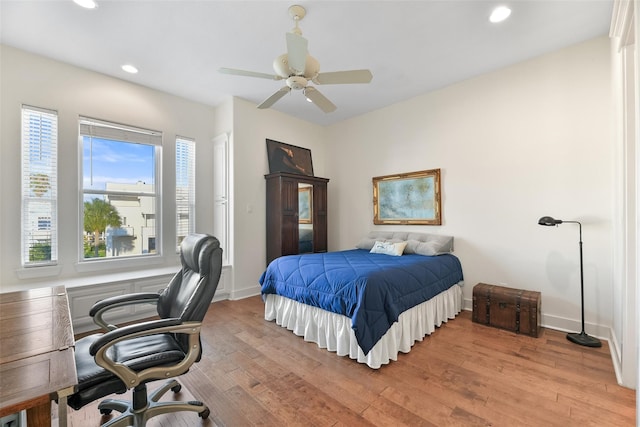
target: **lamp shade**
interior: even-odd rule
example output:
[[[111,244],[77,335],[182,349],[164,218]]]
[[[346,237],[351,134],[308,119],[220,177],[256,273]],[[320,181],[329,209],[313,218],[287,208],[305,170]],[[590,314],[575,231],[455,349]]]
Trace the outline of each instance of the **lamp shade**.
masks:
[[[538,223],[539,225],[550,226],[558,225],[564,223],[562,222],[564,221],[555,219],[549,216],[544,216],[539,219]]]

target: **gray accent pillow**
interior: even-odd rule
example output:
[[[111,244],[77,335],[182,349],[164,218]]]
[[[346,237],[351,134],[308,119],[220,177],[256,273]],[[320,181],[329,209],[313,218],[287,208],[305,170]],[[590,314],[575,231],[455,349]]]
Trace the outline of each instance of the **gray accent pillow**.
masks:
[[[372,231],[371,231],[355,245],[359,249],[371,250],[376,241],[384,241],[394,243],[406,241],[407,245],[404,250],[404,254],[417,254],[431,256],[453,252],[453,236],[449,236],[425,233],[410,232]]]

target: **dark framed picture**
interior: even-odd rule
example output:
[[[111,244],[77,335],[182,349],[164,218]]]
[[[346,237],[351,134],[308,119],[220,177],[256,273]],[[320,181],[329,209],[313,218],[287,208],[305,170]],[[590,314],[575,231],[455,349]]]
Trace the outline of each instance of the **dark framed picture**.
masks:
[[[269,168],[269,173],[284,172],[304,175],[313,176],[313,171],[311,151],[308,149],[291,145],[268,139],[266,140]]]

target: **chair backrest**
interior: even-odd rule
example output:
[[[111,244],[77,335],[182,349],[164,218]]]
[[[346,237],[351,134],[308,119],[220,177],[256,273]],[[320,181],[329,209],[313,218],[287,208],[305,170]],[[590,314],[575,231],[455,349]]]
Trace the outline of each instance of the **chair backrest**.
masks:
[[[222,251],[218,239],[213,236],[205,234],[192,234],[185,237],[181,244],[181,259],[182,269],[174,277],[161,294],[157,306],[158,315],[162,318],[179,318],[183,321],[202,321],[213,298],[220,278],[222,266]]]

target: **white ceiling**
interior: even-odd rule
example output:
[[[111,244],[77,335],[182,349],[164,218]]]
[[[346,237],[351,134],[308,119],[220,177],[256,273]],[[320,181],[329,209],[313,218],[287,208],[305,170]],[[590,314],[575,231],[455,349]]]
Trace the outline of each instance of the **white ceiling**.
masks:
[[[480,74],[608,33],[613,0],[526,0],[358,1],[299,1],[307,9],[307,15],[300,23],[303,35],[309,42],[309,52],[320,62],[321,72],[368,68],[373,74],[372,83],[362,85],[324,85],[317,88],[339,108],[328,115],[306,101],[300,92],[293,91],[275,104],[272,108],[314,123],[326,125],[381,108]],[[30,1],[0,0],[0,41],[4,44],[214,106],[231,94],[258,104],[282,86],[283,82],[221,74],[216,71],[223,66],[273,74],[272,59],[286,51],[285,34],[295,26],[287,10],[296,0],[230,1],[201,0],[148,1],[98,0],[99,7],[94,10],[82,9],[70,0]],[[488,17],[494,6],[508,4],[513,12],[508,20],[499,24],[489,24]],[[131,76],[120,69],[123,63],[133,63],[141,72]]]

